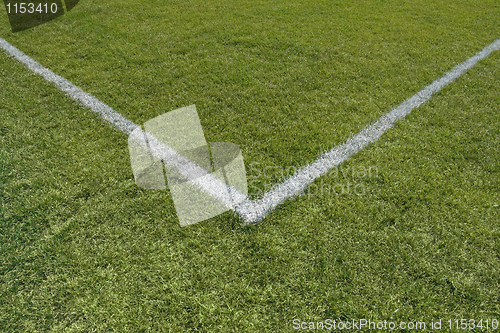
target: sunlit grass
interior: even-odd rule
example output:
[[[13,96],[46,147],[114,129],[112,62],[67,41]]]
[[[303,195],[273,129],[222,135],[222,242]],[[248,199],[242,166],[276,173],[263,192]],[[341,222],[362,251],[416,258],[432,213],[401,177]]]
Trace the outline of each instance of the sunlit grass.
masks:
[[[317,180],[304,195],[287,201],[257,226],[243,227],[238,217],[230,213],[181,229],[168,191],[146,191],[134,185],[125,137],[9,57],[0,52],[0,280],[0,330],[8,332],[61,332],[112,331],[289,332],[294,318],[310,321],[365,318],[388,320],[397,308],[394,321],[466,318],[491,319],[500,313],[499,292],[500,181],[499,54],[494,54],[438,94],[372,145],[330,174]],[[241,146],[254,196],[350,136],[500,36],[499,5],[494,1],[452,3],[423,1],[307,2],[152,2],[148,1],[108,2],[82,1],[73,11],[55,21],[14,35],[8,31],[6,16],[0,22],[0,36],[58,74],[65,77],[138,124],[178,107],[196,103],[208,141],[230,141]],[[349,186],[353,191],[340,193]]]

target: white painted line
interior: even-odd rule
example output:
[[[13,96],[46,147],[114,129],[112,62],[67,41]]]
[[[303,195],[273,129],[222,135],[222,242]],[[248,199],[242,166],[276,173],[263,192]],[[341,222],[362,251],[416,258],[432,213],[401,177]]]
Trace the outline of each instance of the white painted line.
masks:
[[[107,105],[103,103],[91,95],[83,91],[67,80],[44,67],[34,60],[13,46],[3,39],[0,38],[0,47],[16,59],[25,65],[34,72],[44,77],[47,81],[51,82],[68,95],[75,100],[78,101],[100,116],[105,120],[124,133],[128,135],[138,126],[124,117]]]
[[[339,165],[370,144],[378,140],[384,132],[393,127],[394,123],[407,115],[414,109],[418,107],[430,99],[432,95],[461,76],[481,60],[489,56],[492,52],[500,49],[500,38],[470,58],[457,66],[442,77],[436,80],[389,112],[381,117],[378,121],[368,126],[359,133],[321,156],[314,162],[298,171],[282,183],[276,186],[264,195],[262,199],[256,200],[251,203],[244,202],[236,209],[245,219],[248,224],[260,220],[288,198],[298,195],[304,191],[309,184],[319,177],[325,174],[332,168]]]
[[[413,110],[429,100],[433,94],[452,82],[495,51],[500,50],[500,38],[464,62],[456,66],[442,77],[436,80],[389,112],[381,117],[378,121],[368,126],[359,133],[321,156],[313,163],[302,168],[282,183],[275,186],[260,199],[250,200],[244,195],[232,188],[228,190],[225,184],[214,178],[198,184],[204,191],[216,197],[228,207],[236,212],[244,219],[245,223],[254,223],[260,221],[271,211],[287,199],[303,192],[309,184],[319,177],[327,173],[330,169],[339,165],[370,144],[378,140],[384,132],[393,127],[394,123],[407,115]],[[124,117],[114,110],[91,95],[84,92],[70,82],[48,70],[4,40],[0,38],[0,47],[29,68],[57,86],[75,100],[79,101],[124,133],[129,134],[138,126]],[[176,153],[170,148],[163,145],[147,133],[149,139],[153,144],[155,155],[164,160],[169,160],[181,170],[185,170],[185,176],[196,181],[204,170],[198,170],[198,166]],[[237,195],[237,201],[227,196],[228,191]],[[207,180],[207,176],[201,179]],[[233,202],[239,202],[236,206]]]
[[[54,84],[61,90],[75,100],[80,102],[102,118],[125,134],[129,135],[136,129],[140,127],[131,121],[127,119],[119,113],[90,94],[85,92],[64,78],[54,73],[37,62],[4,40],[0,38],[0,47],[16,59],[27,66],[32,71],[42,76],[48,81]],[[141,128],[141,135],[147,135],[149,141],[152,154],[166,163],[178,169],[180,174],[187,179],[191,181],[207,193],[216,198],[230,209],[234,210],[235,204],[247,199],[246,196],[207,173],[204,169],[180,155],[173,150],[162,143],[149,133],[144,133]]]
[[[148,132],[136,132],[141,136],[146,134],[149,145],[149,150],[151,154],[165,163],[177,169],[180,175],[194,184],[224,204],[229,209],[234,210],[237,203],[247,200],[247,196],[243,194],[233,187],[229,186],[218,179],[212,176],[203,168],[177,153],[173,149],[169,147]]]

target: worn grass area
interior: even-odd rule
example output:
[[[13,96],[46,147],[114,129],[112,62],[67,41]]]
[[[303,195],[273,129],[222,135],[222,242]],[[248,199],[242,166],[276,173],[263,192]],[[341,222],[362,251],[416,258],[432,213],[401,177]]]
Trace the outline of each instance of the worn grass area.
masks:
[[[181,229],[168,191],[146,191],[135,186],[129,164],[126,138],[1,52],[0,58],[0,330],[7,332],[159,332],[293,332],[292,320],[357,319],[408,321],[463,318],[500,319],[500,222],[500,72],[498,51],[430,100],[375,143],[336,170],[315,182],[303,196],[288,201],[257,226],[242,227],[237,217],[230,213]],[[294,170],[340,142],[500,36],[497,1],[438,1],[288,2],[226,1],[222,2],[84,1],[58,20],[21,33],[9,33],[5,14],[0,21],[0,36],[137,123],[182,106],[196,103],[208,141],[232,141],[242,147],[252,194],[256,196]]]

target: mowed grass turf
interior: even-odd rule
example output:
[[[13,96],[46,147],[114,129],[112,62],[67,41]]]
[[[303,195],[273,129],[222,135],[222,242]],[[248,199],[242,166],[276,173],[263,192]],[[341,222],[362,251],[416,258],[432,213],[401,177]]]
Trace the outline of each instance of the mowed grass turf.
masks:
[[[1,193],[0,330],[8,332],[164,331],[237,332],[293,331],[292,320],[317,321],[329,318],[407,321],[462,318],[499,319],[500,156],[500,93],[499,55],[498,51],[445,89],[338,170],[316,181],[304,195],[286,202],[257,226],[243,227],[240,220],[230,212],[186,228],[179,228],[169,191],[146,191],[135,186],[129,163],[126,138],[8,56],[0,52],[0,175]],[[302,166],[345,139],[499,37],[499,6],[495,1],[447,2],[414,1],[316,2],[167,2],[81,2],[73,11],[56,21],[15,35],[8,32],[6,17],[0,23],[1,37],[137,123],[182,106],[196,103],[208,141],[228,141],[241,145],[255,195],[284,176],[281,171]],[[342,194],[338,190],[350,185],[358,190]]]

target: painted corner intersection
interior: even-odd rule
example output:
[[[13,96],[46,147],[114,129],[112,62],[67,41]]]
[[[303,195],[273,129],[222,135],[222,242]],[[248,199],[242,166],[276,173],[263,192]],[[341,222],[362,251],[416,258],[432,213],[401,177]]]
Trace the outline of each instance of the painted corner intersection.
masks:
[[[199,194],[198,189],[221,203],[218,209],[231,209],[240,215],[246,224],[259,222],[269,213],[290,197],[300,195],[312,181],[325,174],[331,169],[341,164],[355,154],[377,140],[399,120],[401,120],[413,110],[428,101],[434,94],[464,74],[482,60],[489,56],[492,52],[500,50],[500,39],[496,40],[474,55],[448,72],[383,116],[376,122],[367,126],[359,133],[322,155],[313,163],[302,168],[283,182],[278,184],[260,199],[251,200],[236,188],[245,189],[239,182],[232,183],[224,177],[224,173],[210,172],[179,153],[147,131],[150,125],[145,126],[146,131],[116,111],[93,96],[85,92],[67,80],[49,70],[4,40],[0,38],[0,48],[33,71],[55,85],[69,96],[87,107],[117,129],[130,136],[134,133],[134,141],[132,150],[136,155],[131,159],[137,159],[138,167],[134,171],[134,177],[142,184],[141,174],[153,173],[158,180],[163,177],[158,168],[159,160],[175,171],[166,171],[168,182],[176,185],[188,181],[190,186],[197,187],[196,193],[206,199],[205,194]],[[187,211],[185,221],[195,221],[201,217]],[[219,156],[235,157],[217,165],[226,165],[237,158],[234,152]],[[240,164],[236,163],[235,167],[238,172],[244,169],[242,158]],[[161,133],[164,121],[157,121]],[[209,208],[206,216],[218,212]],[[201,145],[195,148],[191,153],[188,148],[187,156],[195,152]],[[198,134],[201,130],[197,124],[194,128]],[[144,184],[152,181],[147,177]],[[147,158],[151,158],[151,162],[145,162]],[[156,187],[160,184],[153,180]],[[193,123],[194,113],[190,117]],[[152,124],[153,132],[157,130]],[[181,178],[186,181],[177,180]]]

